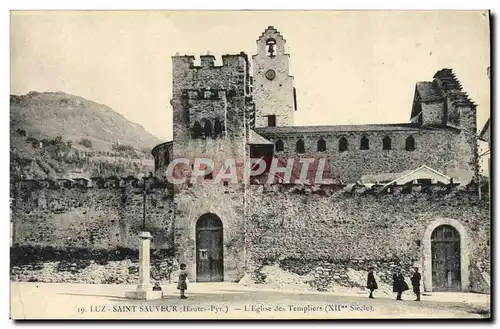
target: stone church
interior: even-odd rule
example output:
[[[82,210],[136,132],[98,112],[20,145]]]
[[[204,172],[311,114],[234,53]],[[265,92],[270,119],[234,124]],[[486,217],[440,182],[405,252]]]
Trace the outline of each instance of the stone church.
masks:
[[[250,58],[244,53],[222,56],[222,66],[215,66],[215,56],[202,55],[198,66],[193,55],[174,56],[172,74],[173,140],[153,147],[157,178],[165,178],[167,166],[175,158],[209,157],[217,164],[229,158],[244,162],[247,158],[276,159],[326,159],[323,175],[332,181],[327,185],[303,187],[293,183],[301,168],[292,168],[292,183],[280,184],[279,176],[272,185],[256,179],[249,183],[228,184],[214,181],[208,176],[199,184],[183,184],[174,186],[174,246],[178,261],[187,264],[191,281],[237,281],[247,273],[254,275],[264,263],[277,263],[292,271],[316,273],[318,287],[342,279],[342,275],[327,274],[353,267],[374,266],[390,280],[389,270],[397,264],[408,271],[414,266],[422,268],[424,288],[428,291],[475,290],[489,267],[489,215],[487,207],[479,205],[469,187],[478,175],[476,106],[469,98],[451,69],[441,69],[430,79],[407,88],[414,96],[412,108],[396,110],[408,112],[408,121],[399,124],[389,123],[361,125],[295,126],[295,113],[300,110],[293,78],[289,71],[290,55],[286,53],[284,36],[272,25],[257,38],[257,53]]]

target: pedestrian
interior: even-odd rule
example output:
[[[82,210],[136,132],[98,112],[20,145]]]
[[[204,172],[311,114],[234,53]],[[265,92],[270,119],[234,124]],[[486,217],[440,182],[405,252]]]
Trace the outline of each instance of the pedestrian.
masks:
[[[186,281],[187,277],[186,266],[185,264],[181,264],[180,266],[180,270],[178,283],[177,288],[178,289],[180,290],[181,299],[187,299],[184,292],[187,290],[187,285]]]
[[[378,286],[375,279],[373,271],[375,269],[372,267],[370,267],[368,271],[367,282],[367,286],[366,286],[370,291],[369,298],[373,299],[373,291],[379,288],[378,287]]]
[[[421,275],[419,272],[419,268],[417,267],[415,267],[413,276],[411,278],[411,282],[413,287],[413,291],[415,294],[417,298],[416,297],[415,301],[420,301],[420,293],[421,295],[420,289],[420,285]]]
[[[163,299],[163,294],[162,289],[159,282],[156,282],[153,287],[153,291],[158,291],[162,292],[162,297]]]
[[[397,294],[396,300],[402,300],[402,293],[410,288],[408,286],[405,281],[400,268],[397,268],[395,273],[393,275],[393,292],[396,292]]]

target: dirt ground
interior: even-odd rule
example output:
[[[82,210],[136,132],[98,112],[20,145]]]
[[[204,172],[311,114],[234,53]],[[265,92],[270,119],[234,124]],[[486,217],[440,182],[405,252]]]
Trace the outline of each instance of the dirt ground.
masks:
[[[103,285],[11,282],[11,319],[29,319],[338,319],[381,318],[385,319],[408,318],[489,318],[490,306],[490,296],[470,293],[438,293],[423,297],[421,302],[414,301],[414,296],[410,293],[403,296],[404,301],[396,301],[394,296],[382,294],[371,300],[359,292],[327,293],[267,289],[256,287],[248,287],[233,283],[190,283],[187,293],[188,299],[181,300],[174,284],[163,286],[164,298],[160,300],[148,301],[129,300],[124,298],[125,292],[135,290],[135,286],[125,285]]]

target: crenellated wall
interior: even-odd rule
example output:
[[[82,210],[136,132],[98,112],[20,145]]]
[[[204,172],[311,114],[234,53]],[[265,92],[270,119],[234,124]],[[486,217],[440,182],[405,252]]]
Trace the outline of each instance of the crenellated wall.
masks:
[[[425,250],[430,250],[430,241],[426,235],[426,230],[444,224],[450,224],[460,231],[464,242],[461,247],[463,269],[462,282],[464,290],[481,290],[475,273],[479,267],[483,272],[490,273],[490,214],[487,202],[478,200],[477,193],[462,187],[439,185],[422,186],[417,184],[409,190],[404,186],[395,187],[389,192],[382,192],[379,185],[372,188],[361,186],[334,186],[319,188],[281,185],[267,186],[253,186],[247,190],[246,241],[247,272],[253,272],[257,281],[259,270],[263,265],[278,264],[283,268],[301,275],[311,273],[315,279],[313,283],[318,289],[325,289],[331,284],[341,285],[349,269],[366,270],[368,266],[375,266],[378,273],[382,274],[386,283],[391,284],[392,267],[401,264],[405,273],[409,275],[413,266],[417,266],[423,271],[424,285],[427,291],[432,289],[426,280],[431,274],[426,262],[431,260]]]
[[[109,178],[96,178],[92,180],[26,181],[15,182],[13,188],[13,243],[18,246],[49,246],[57,248],[86,248],[105,249],[124,248],[137,249],[139,233],[142,229],[144,197],[144,183],[147,187],[146,202],[146,229],[153,234],[152,248],[160,250],[173,250],[173,200],[172,193],[164,182],[153,178],[141,180],[131,177],[121,179],[114,177]]]
[[[429,232],[440,225],[451,225],[459,231],[463,241],[461,248],[464,290],[489,292],[484,278],[490,274],[490,214],[487,200],[480,200],[474,186],[451,184],[393,186],[384,190],[381,185],[351,185],[308,186],[279,184],[269,185],[214,184],[211,180],[201,184],[176,186],[174,192],[161,180],[151,178],[145,181],[148,188],[146,229],[152,233],[152,257],[155,262],[169,260],[173,255],[178,263],[187,263],[190,280],[196,280],[196,223],[203,214],[213,214],[221,220],[223,228],[222,244],[225,281],[238,281],[248,272],[256,282],[267,282],[258,275],[263,265],[276,264],[286,270],[300,275],[311,274],[314,279],[309,284],[321,291],[335,285],[350,285],[346,278],[350,270],[362,271],[368,266],[375,266],[383,281],[389,284],[393,267],[400,264],[408,274],[413,265],[422,269],[426,290],[433,290],[428,284],[430,271],[428,267],[430,244]],[[132,282],[136,275],[120,269],[120,265],[135,260],[138,246],[137,234],[142,230],[142,214],[144,181],[131,178],[121,179],[110,178],[76,182],[62,180],[58,182],[40,181],[16,182],[13,195],[14,251],[15,259],[29,267],[14,268],[14,276],[19,279],[41,275],[33,266],[43,268],[49,259],[58,260],[63,271],[76,272],[68,276],[53,276],[73,282]],[[86,268],[95,261],[105,264],[113,260],[113,274],[102,276],[102,270]]]

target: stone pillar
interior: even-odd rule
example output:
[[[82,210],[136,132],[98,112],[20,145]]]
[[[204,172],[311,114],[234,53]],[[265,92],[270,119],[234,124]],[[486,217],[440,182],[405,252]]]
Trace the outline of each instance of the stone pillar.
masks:
[[[152,286],[150,280],[150,242],[152,237],[149,232],[141,232],[139,236],[140,240],[139,259],[139,284],[137,288],[139,290],[149,290]]]
[[[153,291],[152,286],[150,280],[150,241],[152,237],[149,232],[141,232],[139,235],[140,242],[139,251],[139,283],[135,291],[126,292],[125,297],[132,299],[147,300],[162,299],[162,291]]]

